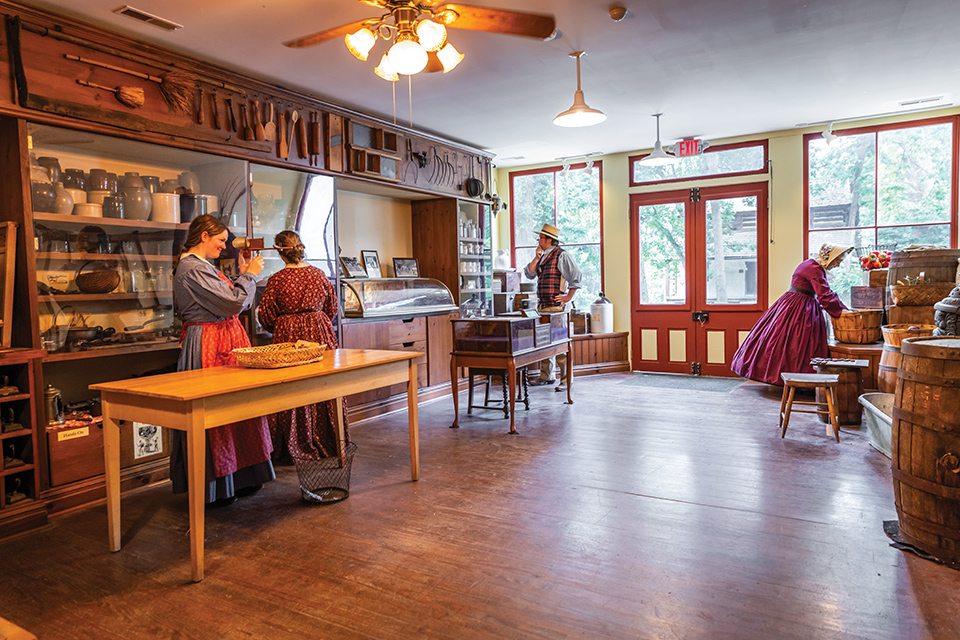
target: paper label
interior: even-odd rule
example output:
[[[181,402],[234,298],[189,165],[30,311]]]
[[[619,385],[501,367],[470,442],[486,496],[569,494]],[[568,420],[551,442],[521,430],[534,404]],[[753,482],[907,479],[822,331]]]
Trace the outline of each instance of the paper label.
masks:
[[[142,458],[162,453],[163,451],[162,430],[159,426],[133,421],[133,427],[134,449],[134,459]]]
[[[74,429],[59,431],[57,441],[61,442],[69,440],[89,436],[89,427],[83,427]]]

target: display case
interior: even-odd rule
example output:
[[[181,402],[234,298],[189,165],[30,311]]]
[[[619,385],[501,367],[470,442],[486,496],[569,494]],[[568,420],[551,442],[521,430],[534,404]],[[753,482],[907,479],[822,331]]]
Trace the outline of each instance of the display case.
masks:
[[[483,353],[516,354],[536,347],[535,339],[536,329],[539,325],[537,317],[501,317],[457,319],[452,320],[454,336],[454,351],[458,353]]]
[[[566,311],[560,312],[540,312],[539,323],[550,326],[549,337],[551,342],[558,342],[566,339],[570,337],[570,312]]]
[[[458,310],[450,291],[443,283],[431,278],[377,278],[375,279],[344,279],[341,284],[341,297],[344,318],[382,318],[447,313]]]
[[[245,235],[247,214],[247,163],[243,161],[31,123],[28,128],[31,166],[31,187],[40,331],[47,362],[178,346],[179,328],[174,316],[172,286],[174,265],[191,220],[204,212],[219,217],[235,235]]]

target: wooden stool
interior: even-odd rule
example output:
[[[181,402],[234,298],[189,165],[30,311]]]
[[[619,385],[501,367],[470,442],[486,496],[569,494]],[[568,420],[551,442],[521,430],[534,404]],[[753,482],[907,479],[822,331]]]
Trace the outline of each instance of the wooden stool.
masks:
[[[785,437],[791,411],[829,415],[834,437],[839,442],[839,430],[836,391],[839,384],[839,374],[830,374],[781,373],[781,377],[784,382],[780,413],[780,426],[782,426],[782,438]],[[822,409],[823,402],[794,401],[795,390],[801,388],[818,390],[823,389],[826,398],[827,410]],[[794,404],[814,406],[818,409],[793,409]],[[830,435],[830,425],[827,429],[827,435]]]
[[[509,402],[506,377],[506,370],[498,369],[468,368],[468,394],[467,413],[471,414],[473,408],[503,410],[505,419],[509,417]],[[529,397],[527,391],[528,380],[526,367],[517,368],[518,380],[518,394],[517,401],[524,403],[525,409],[529,411]],[[490,389],[492,376],[497,376],[501,378],[503,398],[502,404],[495,404],[491,406]],[[473,400],[475,383],[473,378],[478,375],[486,377],[480,384],[485,387],[484,394],[484,400],[482,405],[475,405]]]

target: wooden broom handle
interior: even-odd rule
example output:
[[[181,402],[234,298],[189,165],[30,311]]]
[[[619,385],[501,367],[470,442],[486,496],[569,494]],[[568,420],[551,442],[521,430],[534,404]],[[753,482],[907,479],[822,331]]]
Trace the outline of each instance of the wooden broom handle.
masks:
[[[158,83],[162,83],[163,79],[159,77],[149,74],[132,70],[109,64],[84,58],[71,54],[63,54],[64,58],[123,73]]]

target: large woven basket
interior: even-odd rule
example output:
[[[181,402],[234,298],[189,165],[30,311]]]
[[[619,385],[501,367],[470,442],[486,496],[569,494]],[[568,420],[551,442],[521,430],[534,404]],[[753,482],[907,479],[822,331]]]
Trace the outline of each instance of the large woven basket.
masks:
[[[233,352],[239,365],[250,368],[278,368],[308,364],[321,360],[327,345],[303,341],[299,341],[295,343],[281,343],[270,345],[234,349]]]
[[[944,282],[940,283],[930,283],[911,285],[904,285],[896,284],[891,286],[891,292],[893,303],[899,306],[929,306],[937,303],[950,294],[956,284],[951,282]]]
[[[879,341],[882,337],[881,322],[882,310],[870,310],[863,309],[843,311],[839,317],[831,318],[835,337],[838,342],[856,344],[867,344]]]
[[[931,336],[937,325],[927,324],[889,324],[881,327],[885,344],[899,348],[904,339],[914,337]]]
[[[75,278],[75,282],[77,287],[80,292],[94,294],[109,293],[116,289],[120,281],[120,275],[116,270],[105,266],[101,263],[101,268],[91,271],[83,272],[84,267],[85,268],[94,262],[90,261],[81,266],[76,273]]]

